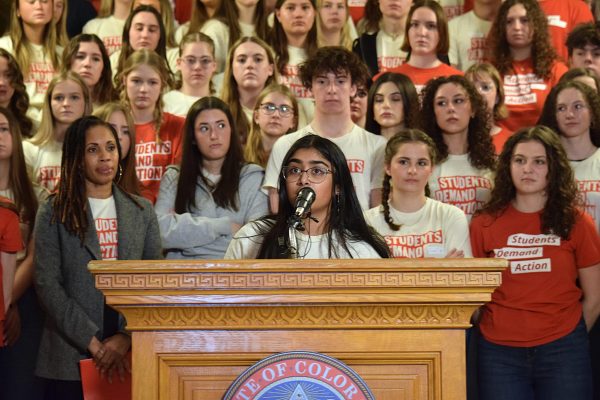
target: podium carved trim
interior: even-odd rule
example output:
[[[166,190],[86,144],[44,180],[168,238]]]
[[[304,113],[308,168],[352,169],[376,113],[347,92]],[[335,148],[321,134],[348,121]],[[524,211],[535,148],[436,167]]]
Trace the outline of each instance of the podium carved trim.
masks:
[[[400,328],[404,329],[443,328],[464,328],[469,326],[469,319],[476,306],[467,304],[455,305],[404,305],[378,305],[358,306],[354,305],[300,306],[275,307],[269,306],[225,307],[138,307],[134,308],[118,307],[126,316],[129,330],[142,330],[217,329],[321,329],[326,328],[331,329]]]
[[[477,271],[477,272],[338,272],[321,273],[317,272],[243,273],[160,273],[149,275],[144,275],[133,273],[106,274],[96,275],[96,287],[101,290],[106,289],[116,290],[123,289],[155,290],[162,289],[189,290],[194,289],[282,289],[307,288],[319,288],[323,289],[340,287],[347,288],[383,288],[387,287],[420,288],[429,288],[442,287],[446,288],[485,287],[497,287],[500,283],[500,275]]]

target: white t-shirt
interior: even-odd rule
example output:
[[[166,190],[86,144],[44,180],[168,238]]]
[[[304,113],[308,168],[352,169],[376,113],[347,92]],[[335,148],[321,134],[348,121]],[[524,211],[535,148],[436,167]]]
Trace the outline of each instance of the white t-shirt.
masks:
[[[88,34],[96,34],[103,42],[109,55],[120,49],[122,44],[122,38],[125,20],[120,20],[112,15],[105,18],[96,18],[89,21],[84,25],[82,32]]]
[[[382,204],[365,212],[365,219],[377,232],[383,236],[394,258],[444,258],[451,249],[463,250],[465,257],[472,257],[470,242],[468,221],[464,213],[457,207],[428,198],[422,208],[416,212],[408,213],[401,212],[390,206],[390,215],[395,223],[401,226],[397,232],[391,229],[385,221]]]
[[[354,124],[352,130],[342,136],[335,138],[327,138],[340,147],[347,160],[358,199],[363,210],[369,209],[370,194],[371,190],[381,188],[383,181],[383,159],[386,142],[385,138],[368,132]],[[276,141],[274,145],[268,161],[263,188],[278,188],[278,181],[284,157],[294,142],[302,137],[312,133],[319,134],[309,125],[300,130],[283,136]]]
[[[258,227],[259,222],[253,221],[243,226],[235,235],[230,243],[223,259],[256,259],[261,246],[263,238]],[[328,234],[310,236],[298,231],[295,231],[299,259],[329,259]],[[334,234],[332,238],[333,244],[332,249],[338,252],[337,258],[347,259],[348,258],[382,258],[371,245],[361,241],[353,241],[347,243],[350,253],[349,255],[338,242]]]
[[[457,17],[450,21],[448,25],[450,44],[448,56],[451,64],[456,66],[459,70],[465,71],[472,65],[483,61],[486,49],[486,37],[490,29],[492,22],[481,19],[474,14],[473,10],[467,13]]]
[[[448,21],[458,16],[463,14],[464,4],[464,0],[437,0],[443,8]]]
[[[38,122],[41,120],[41,109],[43,105],[46,92],[50,82],[56,74],[53,66],[50,60],[45,56],[43,46],[29,43],[32,49],[32,58],[30,64],[29,76],[25,78],[26,91],[29,97],[30,103],[30,107],[31,112],[28,111],[28,115]],[[9,36],[0,37],[0,48],[4,49],[14,56],[14,49],[12,41]],[[62,54],[62,47],[57,46],[56,51],[59,56]],[[22,75],[27,75],[24,71]]]
[[[188,112],[191,107],[201,97],[190,96],[186,95],[179,90],[172,90],[163,95],[164,112],[179,116],[183,118],[186,118]]]
[[[279,79],[280,83],[288,87],[292,92],[298,101],[299,107],[302,108],[307,121],[312,121],[314,113],[314,102],[312,94],[310,90],[304,87],[299,76],[299,65],[308,59],[306,52],[303,48],[288,46],[289,59],[287,64],[284,69],[285,74],[280,74]]]
[[[29,171],[32,181],[37,182],[46,191],[39,200],[43,200],[48,194],[53,192],[57,189],[60,178],[60,174],[62,154],[62,143],[51,141],[47,144],[41,147],[33,144],[27,140],[22,142],[25,161]]]
[[[380,29],[376,37],[377,62],[381,72],[398,67],[404,63],[408,54],[400,49],[404,40],[404,34],[399,35],[395,38],[389,35],[384,30]]]
[[[600,232],[600,149],[597,149],[590,157],[582,161],[571,161],[570,164],[574,171],[575,178],[577,182],[585,204],[585,210],[593,219]]]
[[[469,221],[474,213],[484,205],[490,197],[491,191],[493,184],[493,172],[487,169],[481,170],[472,166],[468,158],[468,154],[461,155],[448,155],[448,159],[436,166],[428,182],[432,198],[445,203],[454,205],[464,211]]]
[[[88,200],[93,218],[101,251],[102,260],[116,260],[118,257],[118,226],[115,202],[113,195],[105,199],[88,198]]]

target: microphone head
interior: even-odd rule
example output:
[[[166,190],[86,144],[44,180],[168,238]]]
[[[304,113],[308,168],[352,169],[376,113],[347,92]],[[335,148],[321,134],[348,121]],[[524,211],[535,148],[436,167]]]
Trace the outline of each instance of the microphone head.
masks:
[[[316,198],[316,194],[314,190],[309,186],[304,187],[298,192],[295,204],[295,215],[301,216],[305,214],[309,211],[312,204]]]

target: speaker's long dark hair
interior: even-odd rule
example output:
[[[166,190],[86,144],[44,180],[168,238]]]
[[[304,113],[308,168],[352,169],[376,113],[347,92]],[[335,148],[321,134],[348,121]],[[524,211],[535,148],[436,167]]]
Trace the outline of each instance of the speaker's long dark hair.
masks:
[[[352,241],[363,241],[372,246],[382,258],[389,258],[389,251],[384,239],[371,228],[366,222],[356,194],[345,156],[338,146],[329,140],[316,135],[309,135],[301,138],[293,144],[283,159],[282,166],[286,166],[294,155],[299,149],[316,149],[331,165],[333,180],[331,199],[328,215],[324,223],[328,238],[328,249],[330,258],[339,258],[341,253],[351,254],[350,247]],[[288,199],[285,179],[281,173],[278,181],[279,193],[279,210],[277,214],[268,216],[257,222],[260,234],[264,236],[257,258],[261,259],[274,258],[290,258],[290,252],[287,244],[288,228],[287,219],[294,211]],[[339,243],[334,247],[333,237]],[[335,247],[341,247],[341,252]]]

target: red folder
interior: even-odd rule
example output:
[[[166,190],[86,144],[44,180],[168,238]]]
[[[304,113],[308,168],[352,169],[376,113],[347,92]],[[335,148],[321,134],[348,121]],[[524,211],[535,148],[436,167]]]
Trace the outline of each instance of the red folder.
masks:
[[[131,400],[132,396],[132,387],[131,374],[126,371],[124,382],[121,382],[118,374],[114,373],[112,377],[112,383],[109,383],[107,377],[102,378],[94,363],[93,359],[80,360],[80,367],[84,397],[84,400]],[[127,356],[131,365],[131,352]]]

